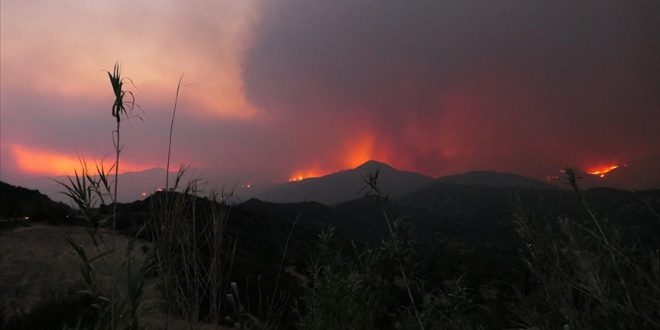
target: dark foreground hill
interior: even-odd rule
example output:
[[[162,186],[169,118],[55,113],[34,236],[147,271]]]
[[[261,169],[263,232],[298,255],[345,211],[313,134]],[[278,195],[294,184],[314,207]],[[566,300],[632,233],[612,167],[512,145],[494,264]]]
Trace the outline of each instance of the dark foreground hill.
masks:
[[[32,190],[21,187],[14,186],[0,181],[0,218],[7,220],[7,221],[22,218],[22,219],[29,218],[29,220],[38,221],[46,220],[52,222],[63,222],[71,212],[71,209],[65,204],[52,201],[50,198],[36,190]]]
[[[524,188],[547,189],[558,189],[560,187],[523,176],[515,174],[490,171],[473,171],[465,173],[441,177],[436,180],[436,182],[451,183],[463,185],[478,185],[496,187],[515,187]]]
[[[216,208],[226,215],[225,249],[234,250],[230,280],[239,284],[245,305],[256,306],[274,296],[287,298],[282,301],[290,312],[310,288],[305,286],[319,257],[327,258],[328,243],[321,244],[321,232],[334,232],[331,254],[343,262],[356,258],[363,261],[370,256],[360,252],[389,253],[385,247],[391,242],[390,228],[409,230],[411,274],[425,280],[428,285],[444,285],[448,280],[460,278],[475,305],[481,306],[475,316],[493,329],[505,328],[520,318],[508,306],[520,303],[518,295],[534,292],[536,283],[532,282],[523,257],[529,242],[522,240],[516,229],[517,215],[531,216],[542,228],[566,220],[579,224],[590,219],[582,203],[572,191],[529,187],[454,183],[437,181],[408,193],[385,201],[372,197],[361,197],[329,206],[317,202],[273,203],[253,199],[240,203],[217,203],[209,199],[170,192],[157,193],[142,201],[118,205],[118,228],[128,234],[135,233],[137,228],[152,220],[158,209],[158,200],[168,196],[178,196],[197,215],[196,230],[204,234],[207,209]],[[660,190],[649,190],[636,193],[611,189],[591,189],[584,192],[584,199],[598,219],[621,234],[620,239],[639,247],[657,249],[660,245],[660,221],[654,212],[660,209]],[[282,326],[293,326],[297,319],[295,315],[285,314]],[[544,236],[549,242],[558,241],[553,231]],[[396,281],[396,273],[386,273],[386,281]],[[176,219],[183,222],[192,220],[186,216]],[[142,232],[144,238],[153,239],[148,232]],[[398,302],[405,298],[390,296]],[[361,272],[358,267],[350,271]]]
[[[525,211],[532,211],[545,221],[553,221],[560,217],[577,219],[586,217],[585,211],[573,193],[565,190],[454,184],[442,182],[437,182],[409,194],[388,200],[384,205],[369,198],[359,198],[329,206],[317,202],[275,203],[253,199],[237,204],[223,206],[230,209],[226,231],[237,238],[239,253],[249,260],[260,255],[260,262],[278,264],[288,236],[291,235],[287,259],[300,265],[308,258],[322,228],[335,227],[337,238],[345,242],[353,241],[358,243],[377,242],[390,236],[383,210],[387,212],[390,221],[401,219],[410,227],[412,238],[422,241],[439,240],[465,246],[484,255],[497,251],[507,255],[500,258],[515,259],[519,242],[514,227],[515,214]],[[637,237],[646,244],[660,245],[660,222],[651,211],[660,209],[660,190],[651,190],[634,193],[612,189],[599,188],[586,191],[585,197],[598,215],[611,223],[623,227],[630,237]],[[151,197],[143,201],[120,205],[120,228],[128,229],[146,221],[150,212]]]

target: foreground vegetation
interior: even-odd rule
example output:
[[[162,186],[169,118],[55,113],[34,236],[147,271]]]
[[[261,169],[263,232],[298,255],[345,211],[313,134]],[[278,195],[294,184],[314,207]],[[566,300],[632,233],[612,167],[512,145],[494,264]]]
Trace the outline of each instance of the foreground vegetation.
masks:
[[[331,207],[310,203],[275,205],[254,200],[236,204],[195,195],[193,190],[157,194],[143,201],[118,206],[117,227],[122,234],[117,239],[121,246],[135,240],[132,265],[150,265],[139,276],[129,277],[124,262],[117,263],[122,272],[110,273],[111,262],[91,261],[101,290],[113,284],[107,273],[117,276],[117,299],[126,300],[128,284],[144,281],[136,315],[137,328],[172,328],[182,320],[189,325],[220,325],[245,328],[344,328],[450,328],[459,329],[544,328],[656,328],[659,272],[657,232],[660,222],[652,212],[660,200],[660,192],[655,191],[636,194],[616,191],[589,191],[579,193],[561,192],[573,204],[567,204],[561,217],[545,211],[540,203],[517,204],[510,214],[492,227],[508,224],[507,230],[490,230],[491,238],[483,238],[479,229],[486,226],[467,216],[459,224],[448,220],[463,207],[439,217],[435,230],[399,202],[372,195],[348,204]],[[33,324],[64,325],[83,328],[111,328],[92,297],[87,282],[78,280],[51,291],[43,287],[43,302],[36,301],[24,311],[10,306],[5,311],[5,328],[40,328]],[[177,227],[162,231],[178,234],[158,239],[152,229],[139,229],[158,220],[177,218]],[[86,229],[71,238],[82,246],[94,246]],[[163,217],[156,214],[166,199],[180,203]],[[118,327],[127,328],[130,311],[118,308]],[[97,233],[98,241],[111,242],[111,231],[100,227]],[[612,199],[621,203],[616,212],[607,209]],[[116,254],[120,260],[126,257],[126,249]],[[475,200],[464,207],[480,208]],[[11,237],[13,231],[4,230],[2,236]],[[499,205],[483,205],[496,211]],[[72,257],[78,253],[68,244]],[[555,204],[547,195],[541,199]],[[81,274],[78,267],[68,272]],[[211,233],[222,229],[222,236]],[[399,214],[413,214],[405,219]]]

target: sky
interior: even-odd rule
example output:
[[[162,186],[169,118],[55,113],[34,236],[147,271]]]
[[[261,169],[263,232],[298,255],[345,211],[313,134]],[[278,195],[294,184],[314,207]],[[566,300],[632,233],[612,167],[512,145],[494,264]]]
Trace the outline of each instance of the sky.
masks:
[[[136,171],[165,166],[169,128],[179,78],[183,75],[173,132],[172,163],[207,169],[217,175],[244,181],[285,181],[290,178],[317,176],[356,166],[372,158],[396,167],[435,176],[478,170],[506,171],[541,178],[567,166],[586,168],[621,163],[660,152],[660,1],[496,1],[440,0],[399,1],[373,0],[296,1],[292,0],[192,1],[155,0],[31,1],[7,0],[0,4],[0,179],[9,182],[24,176],[51,176],[71,173],[80,158],[112,164],[113,152],[111,107],[114,100],[107,75],[117,60],[139,107],[121,126],[122,171]]]

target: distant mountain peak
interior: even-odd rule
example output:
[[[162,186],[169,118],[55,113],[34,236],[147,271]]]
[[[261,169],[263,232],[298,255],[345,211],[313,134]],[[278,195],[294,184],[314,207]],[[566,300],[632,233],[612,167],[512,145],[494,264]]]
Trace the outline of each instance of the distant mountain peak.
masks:
[[[387,164],[374,160],[370,160],[355,168],[340,171],[325,176],[277,185],[269,190],[257,196],[263,200],[283,203],[284,202],[316,201],[327,205],[354,199],[360,197],[360,192],[364,185],[364,174],[372,173],[378,169],[382,170],[378,179],[379,188],[386,193],[394,195],[403,195],[432,182],[432,178],[417,173],[398,170]]]
[[[374,160],[369,160],[364,163],[354,168],[354,170],[370,170],[372,171],[379,168],[382,169],[386,169],[384,168],[390,169],[394,169],[393,167],[386,163]]]

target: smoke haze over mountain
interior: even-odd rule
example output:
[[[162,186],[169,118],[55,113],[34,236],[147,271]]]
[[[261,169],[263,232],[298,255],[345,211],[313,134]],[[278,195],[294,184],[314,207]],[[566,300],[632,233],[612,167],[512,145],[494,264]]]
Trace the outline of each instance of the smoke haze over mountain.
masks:
[[[530,1],[515,3],[476,1],[281,1],[226,2],[128,1],[3,2],[1,7],[2,181],[26,175],[58,175],[80,156],[112,160],[110,87],[105,72],[118,58],[136,87],[130,86],[144,110],[124,127],[124,158],[129,170],[138,171],[165,164],[167,133],[178,75],[185,74],[174,134],[173,161],[235,174],[247,181],[280,180],[321,175],[357,166],[370,158],[433,177],[472,170],[494,170],[518,173],[539,178],[568,165],[584,168],[602,163],[622,163],[660,151],[660,38],[660,4],[655,1]]]

